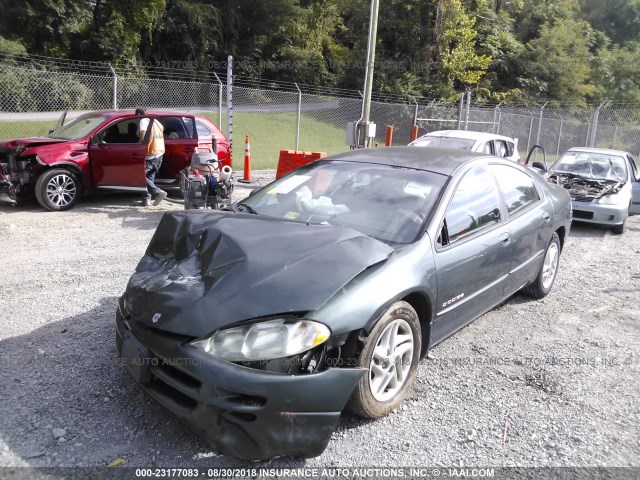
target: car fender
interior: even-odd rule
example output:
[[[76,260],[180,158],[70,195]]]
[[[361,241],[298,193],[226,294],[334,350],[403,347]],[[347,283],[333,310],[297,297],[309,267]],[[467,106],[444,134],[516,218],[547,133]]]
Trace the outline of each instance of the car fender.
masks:
[[[88,184],[88,177],[86,173],[75,163],[67,161],[61,161],[50,164],[45,164],[46,166],[41,169],[38,176],[50,169],[55,168],[61,168],[69,170],[76,174],[80,177],[84,189]]]
[[[398,248],[389,259],[371,267],[353,279],[317,310],[309,313],[307,317],[328,325],[334,335],[360,330],[368,333],[390,305],[410,295],[421,295],[428,305],[434,305],[437,292],[436,274],[430,238],[426,232],[422,239],[413,244]],[[433,319],[433,309],[429,309],[429,318],[420,320],[430,325]]]

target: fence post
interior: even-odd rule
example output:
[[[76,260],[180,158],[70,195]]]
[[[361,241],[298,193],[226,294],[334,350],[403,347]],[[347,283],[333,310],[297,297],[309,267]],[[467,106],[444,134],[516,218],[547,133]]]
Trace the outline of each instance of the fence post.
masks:
[[[533,114],[532,116],[530,111],[530,125],[528,137],[527,146],[527,152],[531,151],[530,150],[530,145],[532,133],[534,119]]]
[[[588,144],[589,147],[594,147],[596,142],[597,131],[600,112],[602,107],[605,105],[606,101],[605,99],[596,109],[593,116],[593,121]]]
[[[613,149],[615,148],[615,144],[617,137],[618,129],[618,125],[616,124],[615,126],[613,139],[611,149]]]
[[[500,107],[501,103],[500,103],[495,107],[494,112],[494,116],[492,126],[492,133],[496,133],[495,131],[496,127],[497,117],[500,110]],[[498,125],[498,130],[499,128],[499,123]]]
[[[559,130],[558,137],[557,147],[556,156],[559,156],[560,145],[562,136],[563,124],[563,118],[564,117],[560,116],[561,121]]]
[[[540,111],[539,118],[539,122],[537,135],[536,144],[539,145],[540,143],[541,129],[543,118],[543,113],[545,108],[548,103],[549,102],[545,102],[541,108]]]
[[[466,109],[465,118],[465,130],[468,130],[469,118],[470,114],[471,98],[471,91],[467,91],[466,97],[467,99]]]
[[[301,111],[302,93],[297,83],[295,83],[296,88],[298,91],[297,115],[296,141],[296,152],[300,150],[299,147],[300,130],[301,118]]]
[[[117,108],[117,97],[118,79],[117,75],[111,64],[109,62],[109,67],[113,75],[113,90],[112,99],[113,97],[112,103],[113,109],[116,110]]]
[[[213,72],[216,79],[218,83],[218,114],[219,119],[218,126],[220,128],[222,128],[222,101],[223,101],[222,97],[223,85],[217,73]]]
[[[465,95],[463,92],[461,95],[459,107],[458,116],[458,130],[462,130],[462,126],[463,112]]]
[[[227,139],[230,144],[230,150],[232,150],[233,144],[232,140],[233,124],[233,57],[229,54],[227,61],[227,99],[226,103],[227,113]]]
[[[415,97],[413,97],[414,103],[415,103],[414,118],[413,125],[417,125],[419,110],[419,104]]]

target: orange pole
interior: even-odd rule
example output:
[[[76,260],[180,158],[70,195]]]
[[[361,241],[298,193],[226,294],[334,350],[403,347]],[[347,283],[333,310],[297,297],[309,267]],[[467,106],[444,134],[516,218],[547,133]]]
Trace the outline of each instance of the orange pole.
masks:
[[[411,136],[411,141],[413,141],[417,139],[418,135],[418,127],[417,125],[413,125],[412,127]]]
[[[385,146],[391,146],[393,142],[393,133],[394,129],[393,125],[387,125],[386,129],[386,133]]]
[[[250,148],[250,144],[248,135],[246,135],[245,142],[245,149],[244,166],[243,179],[239,181],[243,183],[251,183],[251,169]]]

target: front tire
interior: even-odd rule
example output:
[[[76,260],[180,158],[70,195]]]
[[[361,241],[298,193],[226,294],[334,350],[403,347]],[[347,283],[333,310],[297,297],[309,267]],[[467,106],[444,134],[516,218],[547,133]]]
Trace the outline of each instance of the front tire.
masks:
[[[617,235],[621,235],[625,233],[626,229],[626,224],[628,216],[624,218],[622,224],[613,226],[611,229],[612,233]]]
[[[359,355],[357,365],[368,370],[357,385],[346,408],[355,414],[368,418],[380,418],[394,410],[402,403],[413,383],[416,374],[421,348],[421,332],[419,319],[413,307],[406,302],[400,301],[393,304],[376,323]]]
[[[38,179],[35,186],[35,193],[37,201],[45,208],[51,211],[63,211],[72,208],[77,202],[80,197],[82,187],[78,176],[66,169],[52,169],[44,172]]]
[[[560,241],[557,233],[554,233],[545,253],[544,259],[537,276],[531,284],[523,289],[523,293],[535,299],[540,299],[546,296],[551,290],[555,281],[559,264],[561,248]]]

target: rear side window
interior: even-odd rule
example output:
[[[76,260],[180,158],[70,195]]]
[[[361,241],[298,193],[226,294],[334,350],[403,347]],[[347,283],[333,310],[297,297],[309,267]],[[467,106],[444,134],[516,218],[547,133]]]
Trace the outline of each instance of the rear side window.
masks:
[[[510,216],[515,216],[518,212],[526,210],[530,206],[538,202],[540,198],[533,179],[528,175],[515,168],[501,165],[492,165],[491,168],[495,174],[498,185],[504,196],[508,212]]]
[[[196,125],[198,136],[199,138],[204,137],[209,137],[213,136],[211,131],[202,121],[196,120]]]
[[[481,230],[500,222],[500,213],[498,195],[494,179],[485,166],[474,168],[465,174],[458,186],[445,215],[446,229],[446,236],[441,240],[443,244],[452,244]]]
[[[164,135],[165,139],[180,139],[189,138],[188,133],[182,120],[180,117],[160,117],[158,119],[164,128]]]

